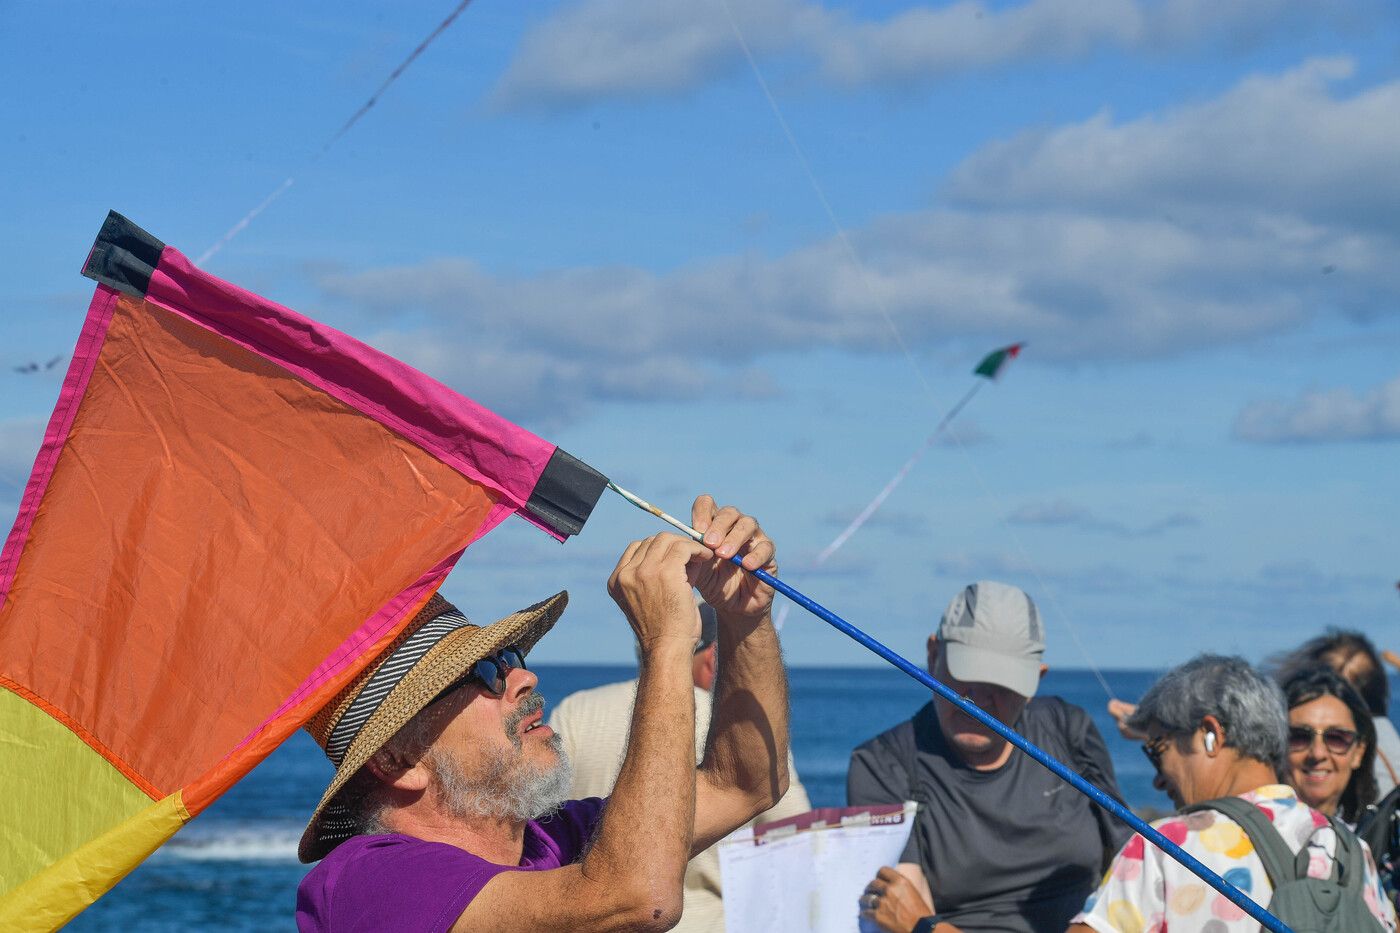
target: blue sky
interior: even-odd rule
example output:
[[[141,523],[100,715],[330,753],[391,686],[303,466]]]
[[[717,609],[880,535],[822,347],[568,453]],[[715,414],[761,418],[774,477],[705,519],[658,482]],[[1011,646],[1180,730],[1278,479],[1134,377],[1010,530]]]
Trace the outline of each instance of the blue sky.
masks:
[[[976,3],[636,0],[514,4],[478,0],[322,155],[323,145],[454,6],[450,2],[226,5],[127,2],[117,17],[41,1],[0,4],[0,31],[14,37],[4,63],[0,241],[12,280],[0,338],[0,522],[9,527],[64,368],[28,375],[12,369],[70,351],[92,288],[77,272],[106,209],[115,208],[195,258],[289,178],[294,182],[204,267],[393,353],[548,438],[674,513],[702,489],[754,511],[779,543],[785,578],[912,658],[957,587],[979,577],[1019,583],[1042,604],[1053,665],[1159,667],[1208,649],[1261,657],[1338,623],[1397,646],[1400,508],[1400,9],[1383,1],[1038,0]],[[561,548],[517,522],[471,549],[446,587],[473,617],[497,616],[567,586],[574,606],[538,655],[548,661],[629,659],[630,639],[603,587],[625,541],[659,530],[650,518],[606,497],[583,536]],[[1022,339],[1030,346],[999,383],[985,387],[874,520],[822,569],[804,566],[885,483],[973,381],[970,370],[987,350]],[[862,665],[874,659],[821,623],[794,612],[782,636],[791,662]],[[742,36],[798,149],[773,111],[737,37]]]

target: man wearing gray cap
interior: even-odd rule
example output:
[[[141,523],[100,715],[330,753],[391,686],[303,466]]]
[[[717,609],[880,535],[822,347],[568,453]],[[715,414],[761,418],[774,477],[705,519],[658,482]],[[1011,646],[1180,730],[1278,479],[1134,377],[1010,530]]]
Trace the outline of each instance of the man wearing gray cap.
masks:
[[[920,810],[899,866],[882,868],[861,899],[862,916],[892,933],[972,931],[1063,932],[1129,833],[1061,780],[952,705],[936,697],[907,721],[856,748],[848,769],[848,802],[851,806],[915,800]],[[927,641],[929,673],[1079,772],[1091,782],[1117,796],[1116,778],[1104,741],[1085,711],[1057,697],[1035,697],[1043,673],[1044,633],[1037,608],[1025,592],[1007,584],[985,581],[967,586],[948,604],[937,633]]]

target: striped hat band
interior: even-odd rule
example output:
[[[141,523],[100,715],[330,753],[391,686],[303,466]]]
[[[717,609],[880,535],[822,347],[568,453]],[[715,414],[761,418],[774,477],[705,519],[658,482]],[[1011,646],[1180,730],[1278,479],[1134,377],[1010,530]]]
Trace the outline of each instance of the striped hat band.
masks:
[[[434,617],[400,643],[383,661],[348,706],[329,734],[325,744],[325,751],[332,763],[339,767],[346,752],[360,731],[403,677],[437,644],[448,634],[471,624],[460,611],[452,609]]]

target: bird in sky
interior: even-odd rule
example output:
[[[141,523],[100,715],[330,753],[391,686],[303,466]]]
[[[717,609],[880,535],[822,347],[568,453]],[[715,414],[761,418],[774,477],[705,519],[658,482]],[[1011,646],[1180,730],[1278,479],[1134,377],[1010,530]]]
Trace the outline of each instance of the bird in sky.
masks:
[[[28,362],[19,366],[12,367],[16,373],[25,374],[30,374],[53,369],[59,363],[66,357],[60,355],[53,358],[42,364],[34,361]]]

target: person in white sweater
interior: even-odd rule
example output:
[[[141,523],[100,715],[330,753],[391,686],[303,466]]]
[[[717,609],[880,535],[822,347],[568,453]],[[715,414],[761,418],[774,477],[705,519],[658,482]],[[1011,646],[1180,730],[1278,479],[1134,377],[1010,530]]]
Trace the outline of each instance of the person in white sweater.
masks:
[[[633,679],[575,692],[559,702],[549,719],[549,725],[560,737],[572,767],[571,798],[606,797],[614,786],[625,753],[638,680]],[[684,904],[681,918],[674,930],[683,933],[723,933],[725,927],[719,861],[715,846],[691,858],[685,874],[683,894]],[[700,601],[702,632],[692,662],[696,710],[696,740],[697,760],[702,751],[709,728],[712,689],[717,669],[716,633],[717,623],[713,608]],[[782,819],[811,810],[807,794],[800,782],[789,751],[789,789],[776,806],[752,821],[756,823]]]

